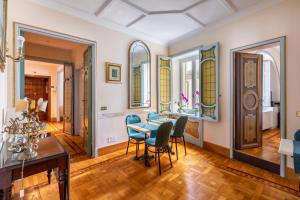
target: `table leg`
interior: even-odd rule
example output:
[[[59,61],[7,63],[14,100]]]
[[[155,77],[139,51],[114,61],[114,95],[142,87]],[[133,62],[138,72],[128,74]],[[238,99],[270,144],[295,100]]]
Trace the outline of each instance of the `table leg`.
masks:
[[[12,195],[12,186],[11,186],[7,188],[1,188],[0,191],[0,200],[10,200]]]
[[[1,172],[0,173],[0,200],[10,200],[12,195],[12,172],[10,171],[3,171]]]
[[[59,176],[58,179],[59,192],[60,196],[60,200],[67,200],[67,194],[68,178],[68,173],[66,169],[59,169],[58,176]]]
[[[48,169],[50,170],[47,170],[48,184],[52,184],[51,183],[52,169]]]
[[[60,200],[68,200],[69,198],[69,157],[67,154],[67,156],[62,158],[59,160],[58,171],[58,184],[59,188]]]

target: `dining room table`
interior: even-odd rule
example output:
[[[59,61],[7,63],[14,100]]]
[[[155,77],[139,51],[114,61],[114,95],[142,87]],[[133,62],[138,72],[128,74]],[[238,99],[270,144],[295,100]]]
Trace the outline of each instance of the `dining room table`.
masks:
[[[174,126],[176,122],[176,119],[170,118],[163,117],[165,118],[161,118],[153,120],[149,120],[149,123],[152,123],[160,125],[161,124],[167,122],[172,122]]]
[[[145,140],[150,137],[156,137],[156,134],[159,127],[159,125],[154,123],[148,122],[138,122],[140,123],[128,124],[126,125],[127,127],[138,132],[145,135]],[[145,145],[144,155],[141,157],[144,161],[145,166],[150,166],[149,159],[152,156],[149,156]],[[146,146],[146,143],[145,144]]]

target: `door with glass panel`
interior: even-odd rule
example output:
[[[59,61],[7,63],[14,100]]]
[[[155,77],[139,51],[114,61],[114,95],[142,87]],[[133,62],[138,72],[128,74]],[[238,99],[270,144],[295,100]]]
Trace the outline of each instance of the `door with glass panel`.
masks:
[[[64,108],[63,125],[63,131],[68,134],[73,135],[74,130],[73,125],[74,127],[73,118],[73,104],[74,98],[73,100],[74,93],[74,89],[73,84],[74,86],[74,80],[73,76],[74,76],[73,72],[73,68],[72,64],[68,63],[65,63],[64,66],[64,103],[63,110]]]

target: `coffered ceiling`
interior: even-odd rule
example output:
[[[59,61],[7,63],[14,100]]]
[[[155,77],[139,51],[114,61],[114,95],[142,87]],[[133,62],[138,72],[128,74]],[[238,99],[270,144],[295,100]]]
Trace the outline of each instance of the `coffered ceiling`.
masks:
[[[279,2],[281,0],[30,0],[32,1],[70,15],[76,16],[98,25],[102,25],[116,30],[128,33],[137,37],[159,43],[166,44],[183,38],[192,34],[198,33],[217,25],[230,19],[244,16],[246,14],[250,14],[260,9],[264,9],[271,5]]]

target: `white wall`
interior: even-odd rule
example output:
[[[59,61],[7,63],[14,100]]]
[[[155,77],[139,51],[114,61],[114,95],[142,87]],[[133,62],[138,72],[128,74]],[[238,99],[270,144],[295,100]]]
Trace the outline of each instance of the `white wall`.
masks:
[[[201,44],[207,45],[219,41],[220,43],[220,93],[221,117],[220,122],[216,123],[210,122],[205,122],[204,127],[204,140],[229,148],[230,144],[229,110],[230,90],[230,49],[282,36],[287,36],[286,53],[287,53],[286,62],[286,94],[287,100],[286,104],[287,114],[286,118],[287,126],[287,137],[292,138],[295,131],[300,128],[300,118],[295,117],[296,111],[300,109],[300,99],[299,84],[300,64],[299,53],[300,39],[299,35],[300,31],[299,21],[300,17],[300,0],[285,0],[279,4],[262,11],[256,13],[250,16],[232,22],[221,27],[215,28],[184,40],[173,44],[169,48],[169,53],[174,54]]]
[[[0,99],[0,135],[3,128],[5,116],[7,105],[7,98],[4,97],[7,97],[7,66],[3,73],[0,70],[0,97],[3,97],[1,98]],[[0,137],[1,139],[1,135]]]
[[[95,102],[96,106],[96,111],[98,118],[96,121],[96,148],[103,147],[112,144],[122,142],[127,140],[127,134],[125,128],[125,115],[132,112],[144,113],[144,109],[130,110],[127,109],[127,90],[128,50],[130,43],[139,38],[136,38],[125,34],[92,24],[77,18],[66,15],[32,3],[26,0],[10,0],[8,4],[8,45],[9,49],[13,49],[13,22],[18,22],[34,26],[91,40],[97,42],[96,67],[95,94],[96,98]],[[162,46],[145,41],[151,52],[151,90],[152,94],[151,101],[152,109],[156,109],[156,55],[167,55],[167,48]],[[111,84],[105,83],[105,63],[106,61],[122,64],[122,84]],[[8,87],[9,95],[8,101],[9,106],[13,106],[12,94],[14,90],[13,85],[13,73],[11,65],[8,73],[9,79],[9,83]],[[121,115],[120,117],[113,117],[101,116],[102,112],[111,114],[117,113]],[[106,138],[110,136],[115,137],[115,142],[111,143],[106,143]],[[101,105],[109,107],[107,111],[100,112]]]

